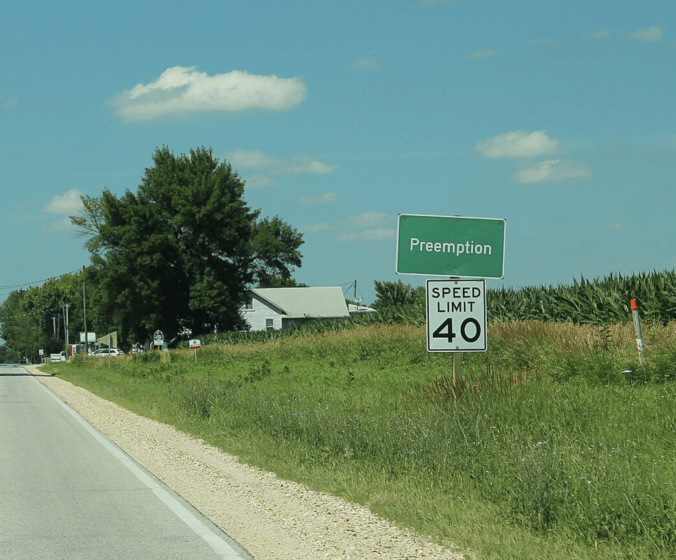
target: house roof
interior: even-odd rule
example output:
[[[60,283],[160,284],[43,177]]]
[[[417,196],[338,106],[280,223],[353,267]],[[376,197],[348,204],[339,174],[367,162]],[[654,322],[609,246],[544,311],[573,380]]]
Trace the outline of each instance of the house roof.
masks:
[[[364,313],[377,312],[375,311],[377,310],[367,306],[354,304],[348,304],[348,310],[350,314],[357,313]]]
[[[289,318],[318,317],[349,317],[347,305],[340,287],[293,287],[291,288],[259,288],[249,290],[254,294],[276,307]]]

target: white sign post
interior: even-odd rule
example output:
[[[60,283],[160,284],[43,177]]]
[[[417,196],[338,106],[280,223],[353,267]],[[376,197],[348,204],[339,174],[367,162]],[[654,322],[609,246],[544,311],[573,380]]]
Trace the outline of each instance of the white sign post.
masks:
[[[197,349],[201,349],[201,343],[199,339],[193,339],[189,341],[189,345],[191,349],[194,349],[195,361],[196,364],[197,362]]]
[[[448,280],[427,280],[427,351],[432,352],[485,352],[487,348],[486,328],[487,318],[485,280],[476,280],[446,279]]]
[[[453,357],[453,383],[461,373],[461,352],[485,352],[487,348],[487,313],[485,280],[472,280],[448,279],[446,280],[427,280],[426,295],[427,352],[450,352],[455,353]]]
[[[153,347],[162,350],[164,346],[164,336],[162,332],[163,331],[158,330],[154,333],[153,338]]]

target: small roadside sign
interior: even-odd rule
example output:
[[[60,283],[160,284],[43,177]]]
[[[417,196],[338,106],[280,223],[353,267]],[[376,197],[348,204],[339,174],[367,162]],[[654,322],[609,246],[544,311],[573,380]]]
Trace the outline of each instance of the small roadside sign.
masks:
[[[155,348],[164,349],[165,340],[162,331],[158,330],[154,332],[153,339],[153,347]]]
[[[505,238],[506,223],[505,219],[489,218],[475,218],[456,216],[440,216],[405,214],[400,214],[398,218],[397,238],[396,273],[401,274],[471,278],[494,278],[499,279],[504,277]]]
[[[88,332],[87,331],[86,336],[84,332],[80,332],[80,341],[81,343],[85,343],[85,335],[86,337],[86,342],[89,343],[95,343],[96,341],[96,333],[94,332]]]
[[[487,314],[485,280],[438,279],[426,281],[427,352],[485,352],[487,348]]]
[[[196,363],[198,362],[197,355],[197,349],[201,349],[201,341],[198,339],[190,339],[189,342],[190,349],[194,349],[195,364]]]

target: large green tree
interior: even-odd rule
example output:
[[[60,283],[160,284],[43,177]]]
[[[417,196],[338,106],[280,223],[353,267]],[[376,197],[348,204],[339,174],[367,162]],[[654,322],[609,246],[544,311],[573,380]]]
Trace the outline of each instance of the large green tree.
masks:
[[[12,292],[0,307],[0,336],[6,340],[9,347],[30,358],[35,358],[38,349],[43,349],[47,353],[64,351],[66,346],[66,317],[68,321],[68,343],[73,344],[79,343],[80,339],[79,333],[84,331],[84,291],[85,271],[74,274],[70,274],[47,280],[40,285]],[[99,323],[95,314],[90,311],[87,321],[89,332],[95,331]],[[92,298],[91,289],[88,298]]]
[[[146,170],[141,183],[135,193],[128,190],[119,198],[106,189],[100,197],[83,197],[83,211],[70,219],[87,239],[86,246],[91,254],[93,266],[91,277],[100,294],[98,312],[130,342],[145,340],[158,328],[171,338],[186,327],[196,333],[217,329],[222,331],[246,328],[239,311],[245,300],[247,286],[277,278],[290,280],[292,267],[300,267],[302,235],[278,218],[259,220],[260,211],[251,209],[243,199],[245,183],[227,162],[219,162],[210,149],[201,148],[179,157],[164,146],[153,154],[154,165]]]
[[[80,342],[79,332],[84,332],[83,291],[83,271],[75,274],[69,274],[45,281],[42,285],[29,288],[25,293],[22,300],[22,306],[39,327],[42,339],[42,347],[49,353],[64,350],[66,341],[65,336],[66,325],[68,329],[68,344],[76,344]],[[92,331],[95,323],[90,316],[88,323],[88,330]],[[68,321],[67,326],[64,319]]]
[[[20,359],[17,353],[12,349],[4,345],[0,346],[0,363],[7,363],[5,364],[17,363]]]
[[[414,287],[409,284],[404,284],[400,279],[396,282],[386,281],[374,281],[374,286],[377,298],[372,307],[376,309],[382,309],[393,306],[410,305],[424,305],[425,301],[425,287]]]
[[[40,326],[26,310],[23,304],[23,300],[26,293],[21,289],[10,293],[6,299],[0,307],[0,337],[6,341],[7,345],[22,357],[33,359],[38,355],[38,351],[41,346],[42,336]]]

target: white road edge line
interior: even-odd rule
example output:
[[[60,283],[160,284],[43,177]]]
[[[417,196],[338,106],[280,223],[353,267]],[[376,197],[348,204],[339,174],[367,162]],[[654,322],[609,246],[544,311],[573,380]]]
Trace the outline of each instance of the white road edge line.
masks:
[[[34,381],[48,394],[53,398],[102,445],[114,456],[167,506],[192,530],[208,544],[218,554],[227,560],[246,560],[237,553],[228,543],[206,526],[191,512],[160,486],[142,470],[138,466],[130,457],[107,439],[90,424],[84,418],[41,383],[33,377]]]

